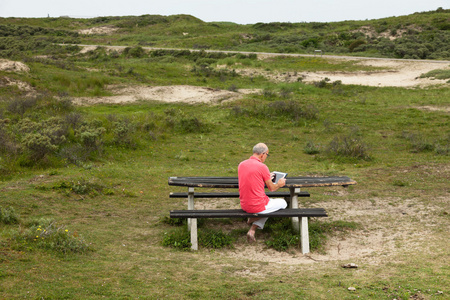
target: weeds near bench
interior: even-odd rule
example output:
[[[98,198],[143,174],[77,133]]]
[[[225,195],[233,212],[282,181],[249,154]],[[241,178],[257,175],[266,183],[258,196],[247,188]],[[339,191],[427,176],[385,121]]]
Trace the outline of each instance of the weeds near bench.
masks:
[[[266,226],[263,231],[270,233],[271,237],[266,242],[267,246],[278,251],[286,251],[291,248],[300,247],[300,235],[293,230],[291,220],[287,218],[281,219],[269,219]],[[340,233],[344,233],[350,230],[353,230],[359,227],[357,223],[353,222],[340,221],[326,222],[322,222],[311,220],[309,223],[309,229],[310,247],[311,251],[324,252],[324,247],[329,237]]]
[[[291,220],[287,218],[280,219],[276,218],[269,218],[262,232],[270,236],[264,241],[267,246],[281,252],[294,248],[300,248],[300,235],[293,230]],[[338,234],[344,234],[351,230],[357,229],[360,226],[354,222],[339,221],[327,222],[322,222],[311,220],[309,224],[310,249],[313,251],[324,252],[324,247],[329,237]],[[239,234],[245,234],[246,230],[242,232],[239,230],[229,233],[225,233],[221,230],[206,228],[201,228],[198,234],[198,242],[200,247],[210,249],[233,248],[233,244],[239,236]],[[172,219],[166,218],[163,222],[169,224],[179,226],[183,226],[164,233],[162,244],[163,246],[183,250],[189,250],[191,246],[190,237],[190,233],[187,229],[185,219]]]
[[[227,247],[232,248],[233,246],[234,238],[220,230],[208,229],[199,229],[198,234],[198,242],[201,247],[211,249],[218,249]],[[175,248],[181,250],[189,250],[191,246],[190,238],[190,234],[186,227],[178,228],[174,230],[169,233],[165,232],[162,243],[163,246]]]
[[[19,224],[18,227],[2,232],[7,236],[12,248],[18,250],[32,251],[38,249],[50,250],[62,253],[84,253],[93,250],[90,244],[85,241],[76,231],[72,232],[63,225],[59,225],[54,221],[50,219],[40,219],[31,221],[25,224],[21,221],[19,216],[16,212],[13,207],[5,208],[0,207],[0,223],[7,225]]]

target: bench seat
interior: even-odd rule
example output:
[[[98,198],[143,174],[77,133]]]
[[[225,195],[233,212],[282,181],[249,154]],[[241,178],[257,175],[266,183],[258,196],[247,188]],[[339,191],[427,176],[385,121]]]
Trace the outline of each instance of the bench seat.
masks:
[[[309,253],[309,242],[308,219],[310,217],[326,217],[328,216],[324,208],[289,208],[276,211],[268,214],[248,213],[240,209],[216,210],[174,210],[170,211],[170,218],[188,218],[190,221],[190,225],[188,222],[188,228],[191,233],[191,248],[194,250],[198,250],[198,244],[197,221],[198,218],[232,218],[277,217],[289,217],[298,219],[301,218],[300,234],[301,236],[300,240],[302,252],[304,254]]]
[[[217,193],[214,192],[210,193],[194,193],[194,198],[239,198],[239,192]],[[270,197],[271,198],[279,198],[290,197],[290,192],[266,192],[266,195]],[[188,197],[188,193],[170,193],[169,197],[172,198],[186,198]],[[304,191],[305,192],[301,192],[297,193],[298,197],[310,197],[310,194],[308,192]]]
[[[326,209],[320,208],[300,208],[294,209],[290,208],[276,211],[268,214],[248,213],[240,209],[216,210],[172,210],[170,213],[170,218],[243,218],[266,217],[327,217]]]

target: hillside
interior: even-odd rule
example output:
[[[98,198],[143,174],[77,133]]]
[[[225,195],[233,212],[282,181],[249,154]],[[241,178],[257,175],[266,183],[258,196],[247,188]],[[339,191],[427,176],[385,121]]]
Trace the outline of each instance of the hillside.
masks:
[[[205,22],[188,15],[163,16],[155,15],[146,15],[134,17],[102,17],[90,19],[50,18],[4,18],[0,19],[0,56],[11,57],[18,55],[17,51],[28,50],[43,52],[50,51],[48,43],[72,43],[180,48],[287,53],[313,53],[317,48],[328,54],[396,58],[431,59],[450,59],[450,10],[440,8],[435,11],[417,13],[406,16],[386,18],[374,20],[321,23],[260,23],[249,25],[240,25],[231,23]]]

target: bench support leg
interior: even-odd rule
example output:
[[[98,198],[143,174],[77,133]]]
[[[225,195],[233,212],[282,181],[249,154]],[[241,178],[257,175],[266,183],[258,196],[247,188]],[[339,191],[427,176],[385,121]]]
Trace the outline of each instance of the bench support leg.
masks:
[[[298,208],[298,195],[300,192],[300,188],[290,188],[291,199],[290,203],[290,207],[294,209]],[[297,232],[301,231],[300,230],[299,222],[299,218],[297,217],[292,217],[292,223],[293,229]]]
[[[308,222],[308,218],[306,217],[302,217],[301,220],[301,250],[303,254],[309,253],[310,252],[309,245],[309,239]]]
[[[193,187],[189,187],[188,192],[188,210],[194,210],[194,189]],[[189,217],[187,221],[188,225],[188,229],[190,232],[191,228],[191,220]]]
[[[198,242],[197,223],[197,219],[192,218],[188,218],[188,230],[190,231],[191,239],[191,249],[194,250],[198,250]],[[194,210],[194,189],[193,187],[189,187],[188,194],[188,210]]]
[[[198,242],[197,225],[197,219],[191,219],[191,226],[190,230],[191,238],[191,249],[194,250],[198,250]]]

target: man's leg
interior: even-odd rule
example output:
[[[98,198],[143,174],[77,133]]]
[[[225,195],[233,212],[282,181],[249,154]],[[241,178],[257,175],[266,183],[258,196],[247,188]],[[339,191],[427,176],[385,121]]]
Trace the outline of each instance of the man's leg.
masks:
[[[255,237],[255,233],[257,228],[263,229],[266,221],[269,218],[265,217],[267,218],[249,218],[248,222],[252,221],[253,222],[251,227],[247,234],[247,239],[250,243],[256,241]],[[285,209],[287,206],[287,204],[285,200],[281,198],[275,198],[273,199],[269,199],[269,203],[266,206],[264,211],[260,212],[261,214],[265,214],[273,212],[281,209]]]
[[[249,231],[248,230],[247,237],[247,241],[250,243],[252,243],[256,241],[255,236],[256,230],[258,227],[258,225],[256,225],[252,224]]]

